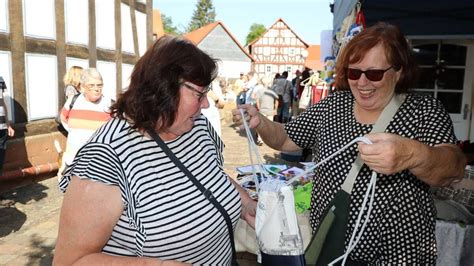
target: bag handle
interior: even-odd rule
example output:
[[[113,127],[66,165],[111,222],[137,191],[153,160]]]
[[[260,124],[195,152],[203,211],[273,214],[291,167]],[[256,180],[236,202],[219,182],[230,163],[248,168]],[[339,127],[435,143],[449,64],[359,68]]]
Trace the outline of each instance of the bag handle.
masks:
[[[81,94],[79,93],[78,93],[74,95],[72,99],[70,104],[69,105],[69,109],[65,117],[65,120],[68,121],[70,112],[71,112],[71,110],[73,107],[75,103],[75,102],[79,96]]]
[[[155,141],[171,160],[189,179],[218,210],[222,215],[226,223],[229,234],[232,250],[232,265],[238,265],[236,258],[236,252],[234,240],[232,221],[231,221],[230,217],[223,207],[217,201],[210,190],[205,188],[194,176],[183,164],[175,155],[164,142],[154,130],[147,130],[148,133]]]
[[[374,125],[370,133],[377,133],[384,132],[387,127],[397,111],[402,104],[406,98],[406,94],[395,94],[391,99],[388,105],[384,109]],[[356,177],[357,177],[359,172],[362,167],[363,163],[361,159],[359,154],[353,164],[342,186],[343,190],[350,194],[354,185]]]

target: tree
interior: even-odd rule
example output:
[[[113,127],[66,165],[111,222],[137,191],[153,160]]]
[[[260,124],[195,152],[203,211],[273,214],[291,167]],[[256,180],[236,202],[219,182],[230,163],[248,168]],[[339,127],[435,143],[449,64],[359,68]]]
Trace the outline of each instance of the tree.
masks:
[[[250,27],[249,32],[246,38],[246,45],[247,45],[258,38],[263,35],[263,34],[266,30],[265,26],[263,24],[253,23]]]
[[[215,22],[216,12],[215,14],[215,9],[212,3],[212,0],[198,0],[195,11],[194,12],[188,27],[187,31],[190,32],[202,27],[210,23]]]
[[[163,25],[164,32],[168,34],[178,35],[182,34],[181,33],[173,24],[172,18],[163,14],[161,14],[161,17]]]

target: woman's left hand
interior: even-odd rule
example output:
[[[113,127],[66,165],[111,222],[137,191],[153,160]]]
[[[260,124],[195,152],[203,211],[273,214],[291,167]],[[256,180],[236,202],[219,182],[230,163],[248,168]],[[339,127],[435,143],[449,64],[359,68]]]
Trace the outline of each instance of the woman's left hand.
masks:
[[[429,146],[421,142],[394,134],[384,133],[372,133],[365,136],[374,143],[370,144],[359,143],[358,147],[362,161],[366,164],[373,170],[379,173],[390,175],[404,170],[408,170],[420,180],[431,186],[446,186],[453,183],[459,182],[464,176],[464,170],[467,162],[466,158],[460,148],[454,144],[445,143]]]
[[[15,133],[14,129],[9,125],[8,124],[7,131],[9,137],[13,137]]]
[[[255,220],[256,212],[257,202],[253,200],[248,200],[248,201],[242,204],[241,216],[240,217],[244,220],[254,229],[255,229]]]
[[[372,144],[367,144],[360,142],[358,146],[359,151],[362,161],[366,164],[373,170],[379,173],[388,175],[396,173],[411,167],[412,160],[417,146],[414,142],[419,143],[417,142],[400,136],[395,134],[385,133],[372,133],[365,136],[374,143]]]

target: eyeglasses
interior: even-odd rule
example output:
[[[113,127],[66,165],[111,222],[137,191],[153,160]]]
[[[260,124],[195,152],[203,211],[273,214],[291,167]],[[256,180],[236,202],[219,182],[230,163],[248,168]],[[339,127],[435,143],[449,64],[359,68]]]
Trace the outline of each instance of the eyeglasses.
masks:
[[[385,72],[392,68],[394,66],[390,66],[390,67],[384,70],[382,69],[371,69],[363,71],[359,69],[349,68],[347,68],[347,75],[348,79],[354,80],[358,80],[361,76],[363,72],[364,73],[367,79],[374,82],[382,80],[383,77]]]
[[[211,86],[208,86],[204,87],[203,91],[200,91],[192,86],[186,83],[182,83],[181,85],[190,90],[196,93],[195,95],[197,96],[199,101],[201,102],[207,95],[207,93],[211,90]]]
[[[103,84],[85,84],[85,87],[89,89],[91,89],[95,87],[99,88],[100,89],[104,88],[103,87]]]

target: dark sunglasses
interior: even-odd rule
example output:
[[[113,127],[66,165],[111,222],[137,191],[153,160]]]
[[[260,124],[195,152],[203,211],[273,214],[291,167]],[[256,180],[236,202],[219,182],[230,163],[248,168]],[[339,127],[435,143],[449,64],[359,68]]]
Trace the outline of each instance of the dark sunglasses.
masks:
[[[347,75],[348,79],[354,80],[358,80],[361,76],[363,72],[364,73],[367,79],[374,82],[382,80],[383,77],[385,72],[392,68],[392,66],[384,70],[382,69],[372,69],[363,71],[358,69],[351,68],[347,68]]]

